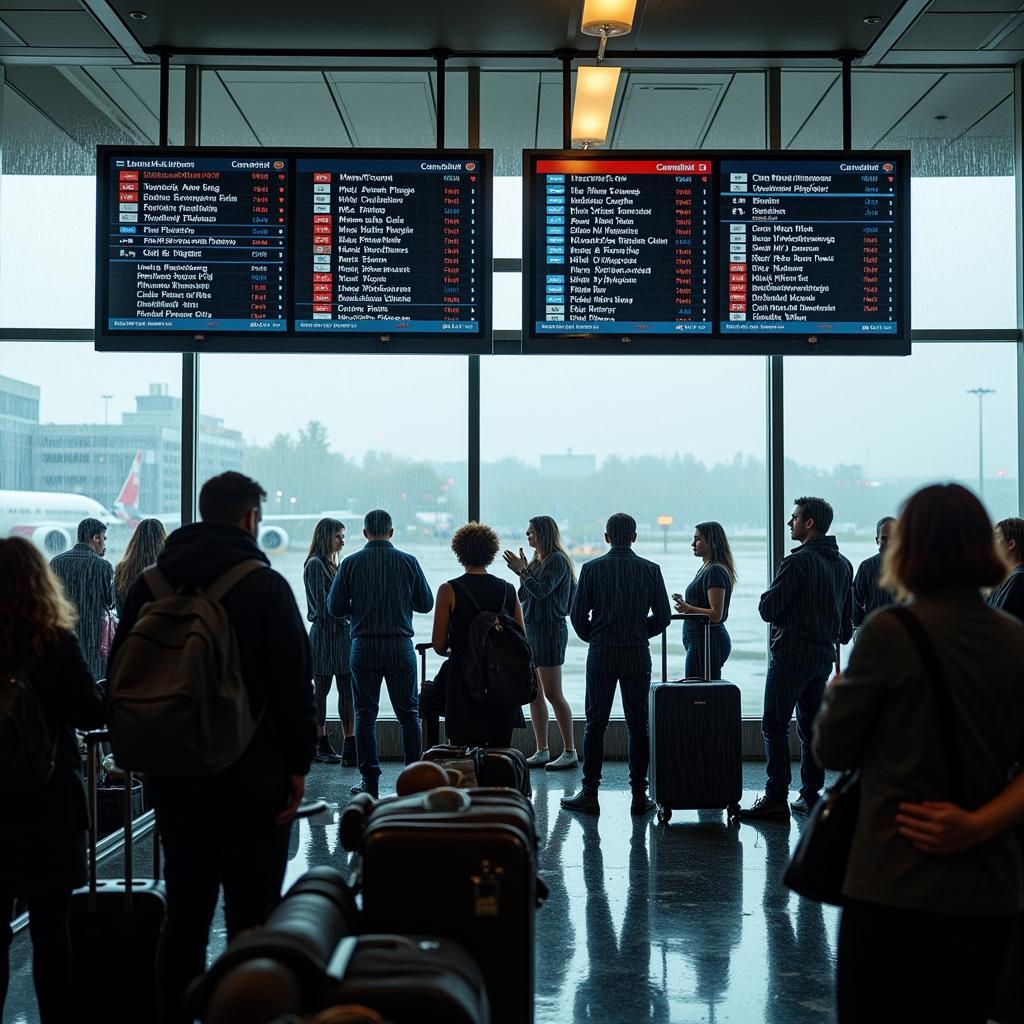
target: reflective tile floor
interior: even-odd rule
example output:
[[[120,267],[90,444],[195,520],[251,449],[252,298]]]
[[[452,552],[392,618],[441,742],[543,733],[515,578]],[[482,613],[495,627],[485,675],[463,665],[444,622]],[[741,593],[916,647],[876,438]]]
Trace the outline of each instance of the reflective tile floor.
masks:
[[[576,789],[579,773],[533,773],[538,826],[542,844],[540,868],[550,890],[550,899],[537,915],[536,1024],[635,1024],[639,1022],[717,1022],[791,1024],[834,1021],[833,984],[837,912],[800,899],[781,886],[781,876],[802,822],[726,825],[723,812],[677,812],[668,828],[630,816],[625,764],[607,763],[599,819],[561,811],[558,798]],[[333,813],[301,823],[293,832],[286,885],[313,864],[345,865]],[[12,952],[11,988],[3,1024],[35,1024],[37,1019],[31,986],[28,936],[20,934]],[[344,804],[354,771],[317,765],[309,779],[306,794]],[[745,765],[745,805],[763,786],[763,763]],[[223,918],[218,915],[211,938],[210,956],[224,948]],[[400,765],[388,764],[382,782],[382,793],[392,786]],[[149,865],[148,842],[136,855],[136,865]],[[105,864],[104,875],[121,874],[117,861]]]

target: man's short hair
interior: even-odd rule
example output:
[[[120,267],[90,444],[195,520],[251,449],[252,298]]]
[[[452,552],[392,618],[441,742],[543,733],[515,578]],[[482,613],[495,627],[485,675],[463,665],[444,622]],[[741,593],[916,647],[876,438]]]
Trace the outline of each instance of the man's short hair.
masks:
[[[380,509],[369,511],[364,518],[364,527],[368,536],[383,536],[389,533],[393,528],[393,521],[391,516],[387,511]]]
[[[236,525],[254,508],[259,508],[262,500],[266,498],[267,494],[258,482],[236,471],[228,471],[207,480],[202,486],[199,497],[199,508],[201,519],[205,522],[217,523],[227,525]]]
[[[94,517],[90,517],[83,520],[78,524],[77,533],[77,539],[79,543],[88,543],[94,536],[104,534],[107,530],[107,525]]]
[[[608,520],[606,526],[606,532],[612,544],[616,546],[630,545],[637,531],[637,525],[635,519],[628,514],[619,512],[612,515]]]
[[[828,502],[821,498],[804,496],[796,499],[794,503],[801,511],[804,520],[813,520],[815,529],[821,534],[827,533],[832,523],[834,516],[833,508]]]
[[[892,523],[896,521],[894,516],[888,515],[879,519],[876,525],[875,535],[876,539],[880,537],[882,528],[888,523]]]

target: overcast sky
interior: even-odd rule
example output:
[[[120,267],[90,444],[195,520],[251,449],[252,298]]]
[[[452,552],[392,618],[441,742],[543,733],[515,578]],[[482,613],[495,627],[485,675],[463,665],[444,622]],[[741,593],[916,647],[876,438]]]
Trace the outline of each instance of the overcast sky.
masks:
[[[764,457],[764,360],[756,357],[595,359],[493,357],[482,359],[482,458],[516,456],[535,463],[540,454],[567,450],[599,456],[690,453],[709,462],[729,460],[738,452]],[[983,385],[997,390],[985,400],[986,471],[1016,476],[1015,346],[986,344],[973,346],[919,345],[908,359],[786,359],[787,455],[827,469],[838,463],[860,463],[869,477],[973,475],[977,472],[977,402],[965,389]],[[207,356],[201,362],[202,411],[222,418],[251,442],[266,443],[279,431],[294,432],[310,418],[323,420],[336,449],[354,457],[374,448],[423,459],[463,459],[466,451],[466,360],[458,357]],[[913,325],[921,329],[1012,328],[1016,325],[1012,178],[913,180]],[[0,322],[4,326],[90,328],[93,315],[94,179],[85,177],[3,177],[0,189]],[[180,360],[173,356],[96,354],[89,345],[0,344],[0,373],[41,386],[43,421],[103,423],[103,394],[109,394],[112,423],[155,381],[180,394]],[[519,180],[499,178],[495,191],[495,255],[521,255]],[[519,327],[520,301],[517,275],[496,275],[495,328]]]

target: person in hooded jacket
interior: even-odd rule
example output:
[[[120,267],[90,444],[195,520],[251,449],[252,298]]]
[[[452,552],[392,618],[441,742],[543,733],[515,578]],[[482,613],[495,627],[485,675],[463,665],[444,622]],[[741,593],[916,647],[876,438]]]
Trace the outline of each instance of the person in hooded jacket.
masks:
[[[822,498],[799,497],[787,525],[798,546],[783,560],[771,584],[759,601],[759,615],[770,624],[770,660],[766,678],[762,726],[767,762],[766,792],[749,808],[740,811],[740,817],[749,820],[789,820],[790,810],[807,815],[817,800],[824,783],[824,772],[811,751],[812,725],[820,707],[825,686],[836,662],[836,645],[850,642],[853,629],[853,571],[851,563],[840,554],[835,538],[827,535],[834,516],[832,506]],[[789,742],[789,724],[795,709],[801,749],[801,782],[799,799],[787,804],[791,777]]]
[[[200,777],[149,776],[148,783],[165,857],[167,914],[157,957],[157,979],[165,1022],[184,1020],[180,1003],[190,981],[205,970],[209,929],[222,885],[228,940],[243,930],[258,925],[279,896],[285,872],[292,821],[301,801],[316,742],[317,727],[308,636],[289,583],[270,564],[257,543],[262,501],[267,496],[257,482],[234,471],[207,480],[199,495],[201,522],[184,526],[171,533],[156,565],[173,588],[205,588],[242,561],[256,560],[267,566],[244,576],[221,600],[237,639],[242,677],[258,727],[243,755],[225,771]],[[144,575],[128,593],[110,657],[112,666],[143,605],[154,598]]]

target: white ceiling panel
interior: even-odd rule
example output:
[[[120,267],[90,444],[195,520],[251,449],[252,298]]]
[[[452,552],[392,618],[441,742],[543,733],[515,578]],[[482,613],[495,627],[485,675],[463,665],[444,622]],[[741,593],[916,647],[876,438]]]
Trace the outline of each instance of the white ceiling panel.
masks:
[[[704,148],[761,148],[765,147],[764,117],[765,105],[764,76],[758,73],[731,75],[720,103],[702,142]]]
[[[612,138],[612,145],[619,148],[696,147],[702,138],[724,89],[728,76],[689,76],[630,73],[625,85]]]
[[[887,135],[940,80],[942,75],[928,72],[890,72],[879,71],[868,74],[855,74],[853,78],[853,125],[854,145],[863,148],[871,148],[877,145],[894,145]]]
[[[836,128],[835,117],[841,110],[841,97],[839,93],[838,72],[789,72],[782,74],[782,97],[781,139],[784,148],[828,148],[841,144],[841,121]],[[812,120],[822,105],[826,108],[817,120]]]
[[[201,88],[201,142],[205,145],[232,145],[241,146],[260,145],[260,140],[253,131],[217,72],[203,72]]]
[[[362,74],[328,73],[327,77],[343,116],[351,131],[353,145],[368,147],[395,145],[433,147],[436,142],[436,114],[430,79],[426,72],[394,73],[371,72]]]
[[[917,19],[896,45],[896,50],[977,50],[1005,24],[1009,16],[1003,11],[964,13],[926,13]]]

